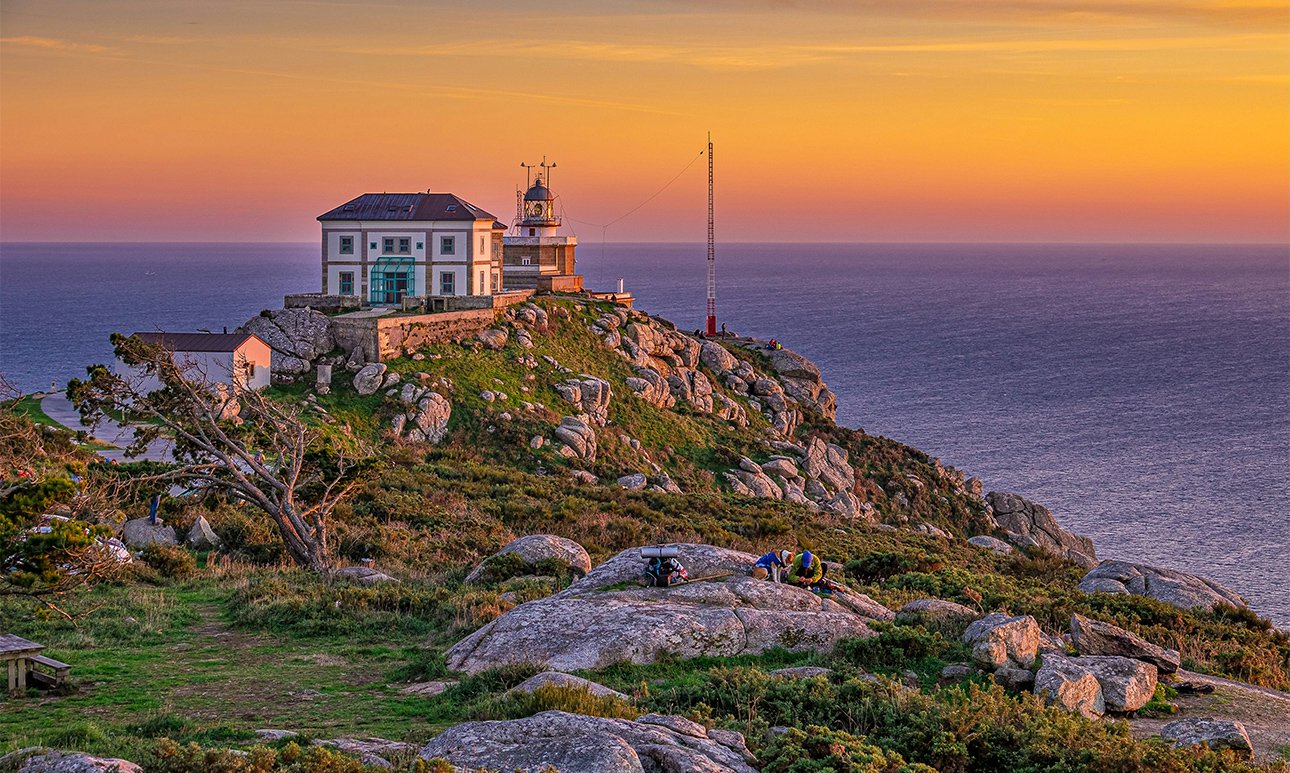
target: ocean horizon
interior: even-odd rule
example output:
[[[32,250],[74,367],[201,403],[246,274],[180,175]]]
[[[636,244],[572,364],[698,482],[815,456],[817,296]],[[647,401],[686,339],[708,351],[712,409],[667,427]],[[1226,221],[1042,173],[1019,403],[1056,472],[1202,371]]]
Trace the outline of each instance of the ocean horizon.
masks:
[[[1290,625],[1290,598],[1283,570],[1290,560],[1290,292],[1290,248],[1280,244],[978,244],[718,243],[718,318],[734,332],[778,339],[816,362],[838,397],[838,422],[913,445],[983,480],[988,490],[1013,491],[1049,507],[1065,527],[1094,538],[1100,557],[1122,558],[1199,573],[1231,586],[1280,626]],[[318,243],[99,243],[7,242],[0,252],[0,369],[25,392],[60,387],[90,364],[110,359],[110,332],[232,328],[266,308],[281,306],[282,294],[318,289]],[[704,310],[704,245],[687,243],[586,243],[579,246],[578,264],[590,287],[610,289],[621,277],[641,308],[690,329],[701,327]]]

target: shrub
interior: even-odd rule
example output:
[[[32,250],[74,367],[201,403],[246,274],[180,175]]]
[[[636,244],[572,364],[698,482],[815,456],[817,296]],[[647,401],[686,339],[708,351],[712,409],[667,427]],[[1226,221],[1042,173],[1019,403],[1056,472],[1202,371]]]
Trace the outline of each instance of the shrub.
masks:
[[[626,701],[611,695],[598,697],[582,687],[567,685],[545,684],[531,692],[512,692],[486,704],[472,715],[479,719],[516,719],[530,716],[548,710],[558,710],[571,713],[598,717],[636,719],[642,712]]]
[[[153,542],[147,545],[142,552],[142,560],[148,566],[154,569],[163,577],[173,579],[182,579],[194,575],[197,571],[196,561],[191,552],[179,546]]]
[[[805,731],[793,728],[771,740],[759,753],[763,773],[906,773],[933,773],[934,769],[921,764],[907,765],[899,754],[884,750],[866,742],[864,738],[841,731],[819,726],[809,726]]]
[[[845,572],[865,583],[875,583],[895,576],[917,571],[926,573],[936,571],[944,567],[944,557],[934,554],[930,555],[922,551],[911,552],[897,551],[881,551],[871,553],[860,558],[846,562],[844,566]]]

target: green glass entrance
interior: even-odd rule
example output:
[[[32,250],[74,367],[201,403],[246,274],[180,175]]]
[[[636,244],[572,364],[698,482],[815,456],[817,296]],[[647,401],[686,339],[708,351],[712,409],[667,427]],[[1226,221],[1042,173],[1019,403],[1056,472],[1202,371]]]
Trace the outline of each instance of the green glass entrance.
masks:
[[[414,286],[414,266],[412,257],[381,257],[371,270],[369,281],[369,303],[377,305],[391,305],[401,303],[404,296],[412,293]]]

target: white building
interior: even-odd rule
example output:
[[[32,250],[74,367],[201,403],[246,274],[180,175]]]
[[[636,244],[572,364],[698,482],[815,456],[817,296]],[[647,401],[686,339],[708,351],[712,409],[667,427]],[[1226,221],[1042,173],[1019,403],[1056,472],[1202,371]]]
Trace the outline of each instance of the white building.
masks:
[[[236,390],[247,388],[258,390],[269,386],[271,373],[271,349],[267,343],[252,333],[238,331],[233,333],[209,333],[137,332],[132,335],[149,344],[158,345],[172,353],[172,358],[182,368],[189,368],[189,378],[213,385],[222,384],[231,386]],[[151,391],[162,386],[154,377],[140,385],[144,391]],[[128,368],[118,361],[116,370],[120,373]]]
[[[366,193],[316,218],[322,223],[322,295],[358,296],[365,305],[396,305],[406,296],[429,297],[490,295],[502,289],[502,236],[507,228],[491,214],[450,193]]]

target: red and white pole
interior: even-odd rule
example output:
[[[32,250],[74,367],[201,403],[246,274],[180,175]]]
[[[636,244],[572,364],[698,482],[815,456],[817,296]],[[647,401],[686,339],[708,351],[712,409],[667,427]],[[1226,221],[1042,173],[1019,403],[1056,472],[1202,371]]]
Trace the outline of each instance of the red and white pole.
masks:
[[[708,219],[707,242],[707,302],[706,333],[709,337],[717,334],[716,309],[715,256],[713,178],[713,144],[709,132],[708,139]]]

